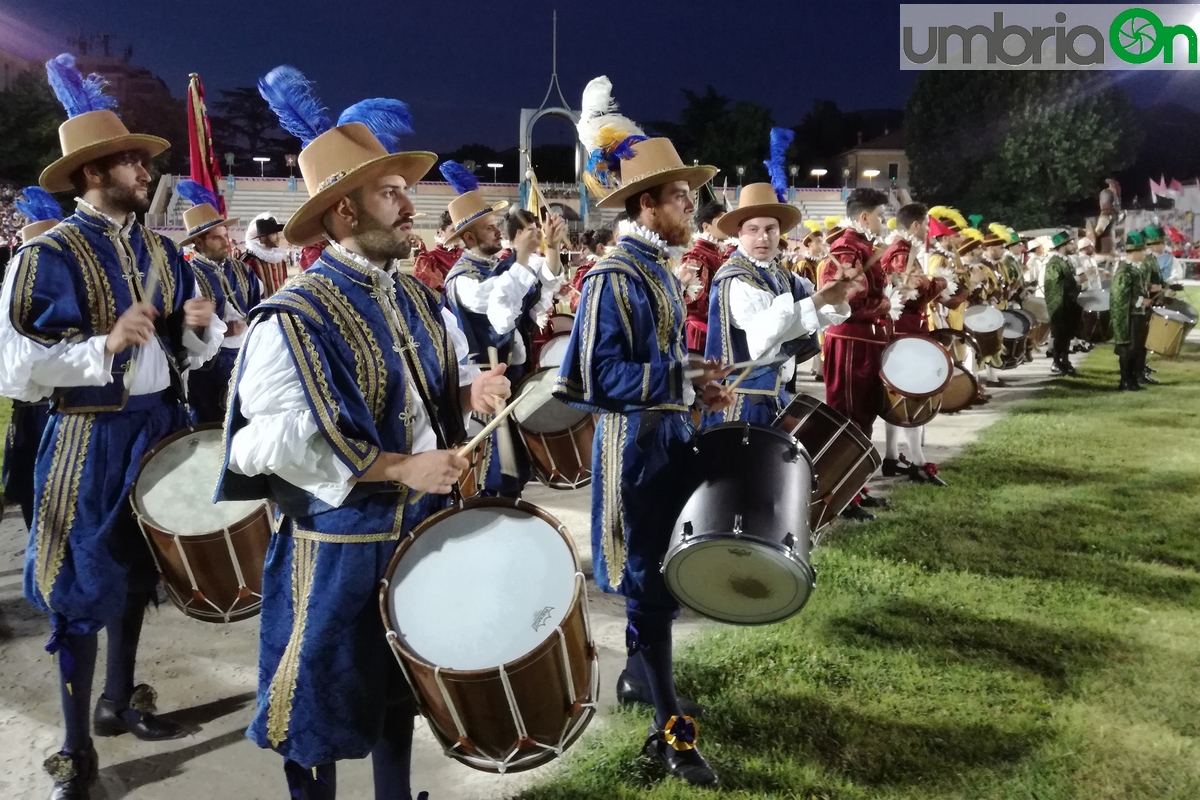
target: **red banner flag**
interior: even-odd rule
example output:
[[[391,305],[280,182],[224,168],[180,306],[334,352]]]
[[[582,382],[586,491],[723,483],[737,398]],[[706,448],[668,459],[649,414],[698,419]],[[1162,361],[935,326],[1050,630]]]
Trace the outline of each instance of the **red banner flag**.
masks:
[[[204,103],[204,90],[198,74],[192,73],[190,77],[188,93],[188,120],[190,167],[190,179],[209,189],[218,196],[220,208],[218,210],[223,216],[226,212],[224,197],[221,193],[219,186],[222,176],[213,150],[210,124]]]

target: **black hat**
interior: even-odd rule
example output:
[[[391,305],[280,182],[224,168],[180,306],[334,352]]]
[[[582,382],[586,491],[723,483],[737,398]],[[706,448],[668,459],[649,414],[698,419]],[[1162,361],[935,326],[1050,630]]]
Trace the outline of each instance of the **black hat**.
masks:
[[[257,224],[252,238],[261,238],[265,236],[282,232],[285,228],[273,217],[268,216],[256,220]]]

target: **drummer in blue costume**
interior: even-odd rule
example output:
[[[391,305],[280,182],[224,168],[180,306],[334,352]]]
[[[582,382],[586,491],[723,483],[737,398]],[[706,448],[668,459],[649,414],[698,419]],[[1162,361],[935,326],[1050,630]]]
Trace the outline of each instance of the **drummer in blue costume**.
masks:
[[[792,378],[796,363],[819,353],[815,334],[825,327],[845,321],[851,311],[845,301],[853,285],[844,279],[829,281],[818,293],[809,282],[778,264],[780,236],[800,224],[801,211],[786,201],[788,187],[783,155],[795,134],[786,129],[774,129],[771,134],[771,159],[765,162],[773,182],[752,184],[741,190],[738,208],[724,215],[716,224],[723,234],[739,242],[735,251],[714,276],[710,298],[706,358],[724,363],[742,363],[753,360],[775,361],[750,369],[743,379],[741,373],[729,377],[725,383],[733,386],[734,404],[728,409],[704,414],[701,427],[737,420],[769,426],[790,400],[784,387]]]
[[[471,172],[455,161],[446,161],[440,171],[460,195],[448,205],[453,227],[446,239],[447,246],[461,241],[464,246],[461,258],[446,276],[446,297],[467,335],[472,364],[489,364],[488,347],[496,348],[499,362],[511,365],[510,379],[519,382],[527,355],[528,331],[537,316],[552,308],[555,296],[563,282],[557,247],[561,221],[556,219],[548,241],[550,248],[544,258],[529,247],[541,241],[534,224],[513,239],[513,258],[497,261],[501,248],[501,234],[496,214],[508,206],[506,200],[493,204],[486,203]],[[533,474],[515,426],[511,419],[493,433],[483,447],[484,493],[517,498]],[[499,438],[506,436],[512,447],[500,446]]]
[[[659,569],[683,498],[678,484],[694,432],[689,410],[698,388],[710,409],[729,403],[729,395],[714,383],[729,371],[707,363],[694,378],[689,374],[684,329],[686,308],[681,286],[671,269],[672,256],[690,241],[689,216],[694,208],[690,194],[717,173],[714,167],[684,165],[668,139],[647,139],[631,121],[617,113],[608,78],[597,78],[586,87],[578,132],[592,154],[586,179],[604,208],[624,208],[629,216],[615,244],[586,275],[575,323],[556,384],[556,398],[599,415],[593,448],[592,539],[594,580],[602,590],[626,596],[629,660],[617,686],[621,701],[650,700],[656,716],[643,748],[672,774],[697,785],[716,786],[719,778],[696,748],[695,704],[677,697],[672,672],[671,627],[680,607],[666,586]]]
[[[238,367],[226,425],[227,461],[218,489],[218,499],[272,498],[283,516],[264,563],[257,712],[246,734],[254,743],[281,753],[292,798],[335,798],[337,760],[371,756],[376,798],[408,800],[415,701],[387,643],[378,605],[379,582],[399,540],[425,518],[449,505],[447,495],[468,462],[447,448],[464,439],[463,411],[491,412],[510,393],[503,366],[482,375],[465,361],[467,340],[437,294],[396,269],[395,260],[409,256],[410,244],[402,227],[414,214],[407,192],[437,161],[433,152],[398,152],[398,134],[412,132],[408,111],[400,101],[369,100],[347,109],[334,127],[301,73],[281,66],[260,81],[260,90],[285,127],[305,143],[298,160],[310,198],[287,223],[284,235],[296,246],[328,240],[320,259],[254,310]]]
[[[192,364],[188,374],[188,401],[196,421],[201,424],[220,423],[223,419],[227,393],[237,354],[244,340],[249,311],[259,303],[265,290],[261,281],[248,266],[231,256],[228,228],[238,220],[224,218],[217,209],[219,202],[217,195],[195,181],[185,180],[176,184],[175,191],[194,205],[182,214],[187,236],[180,242],[180,246],[193,245],[194,251],[189,260],[201,295],[213,301],[218,315],[226,324],[227,330],[217,355],[204,364]]]
[[[57,653],[66,733],[63,749],[45,763],[55,782],[51,798],[86,798],[99,770],[90,734],[109,736],[131,731],[139,739],[156,740],[181,736],[182,727],[154,716],[154,692],[148,685],[134,686],[134,669],[145,606],[154,599],[157,575],[150,552],[133,518],[127,496],[146,451],[187,423],[178,362],[186,357],[211,358],[225,332],[209,301],[195,298],[193,276],[172,241],[138,224],[136,214],[149,210],[150,159],[168,148],[166,140],[127,132],[97,76],[82,77],[68,53],[47,63],[49,81],[70,117],[59,127],[63,156],[44,170],[39,181],[48,192],[76,192],[76,213],[21,247],[0,298],[0,393],[28,403],[51,397],[51,413],[35,463],[32,527],[25,559],[24,595],[29,602],[50,615],[52,632],[47,651]],[[108,653],[104,692],[96,704],[91,731],[88,718],[100,628],[108,628]]]
[[[32,526],[35,464],[41,438],[49,419],[49,400],[44,399],[34,402],[13,401],[12,413],[5,438],[3,464],[0,486],[6,499],[19,505],[28,531]],[[57,201],[40,186],[30,186],[22,190],[23,199],[15,202],[15,208],[30,221],[19,232],[23,244],[49,231],[61,221],[62,211]]]

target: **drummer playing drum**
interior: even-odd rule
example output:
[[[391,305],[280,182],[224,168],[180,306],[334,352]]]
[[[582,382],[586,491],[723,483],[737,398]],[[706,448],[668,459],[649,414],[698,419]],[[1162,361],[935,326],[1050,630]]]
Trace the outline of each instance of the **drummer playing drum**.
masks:
[[[684,326],[686,302],[678,280],[669,271],[669,248],[686,245],[690,236],[688,216],[695,210],[690,194],[714,176],[715,167],[684,165],[669,139],[645,137],[631,120],[612,112],[611,83],[599,77],[586,87],[579,126],[580,139],[591,152],[588,184],[609,192],[598,204],[600,208],[625,208],[630,220],[621,225],[617,242],[585,277],[576,321],[555,388],[555,398],[599,415],[593,449],[592,542],[594,578],[600,589],[626,597],[628,661],[617,686],[621,702],[650,702],[656,714],[642,748],[671,774],[696,785],[717,786],[719,778],[696,747],[695,704],[677,696],[673,676],[672,623],[680,608],[659,571],[682,503],[678,464],[687,459],[694,430],[689,408],[697,391],[710,409],[729,404],[729,393],[710,382],[724,378],[729,371],[710,364],[696,377],[688,376]],[[600,128],[620,136],[600,136]]]
[[[726,364],[783,357],[780,362],[749,368],[747,376],[733,375],[725,383],[737,382],[732,408],[703,415],[702,427],[736,420],[770,425],[789,401],[784,387],[793,376],[796,360],[803,360],[819,351],[814,334],[832,324],[844,322],[851,312],[845,300],[858,289],[849,278],[855,274],[845,270],[811,297],[799,277],[781,267],[778,262],[780,235],[800,223],[800,210],[782,200],[770,182],[748,185],[741,191],[739,207],[719,219],[716,226],[739,244],[714,277],[709,314],[706,357]]]
[[[286,238],[299,246],[330,239],[317,262],[253,311],[227,420],[228,461],[218,488],[218,500],[270,497],[284,516],[278,533],[272,537],[263,573],[258,708],[246,736],[285,757],[284,771],[292,797],[334,798],[337,760],[371,756],[377,798],[408,799],[415,702],[386,641],[377,599],[379,583],[398,541],[428,516],[448,505],[447,495],[469,462],[446,447],[463,440],[463,409],[492,414],[510,391],[504,365],[485,373],[459,363],[467,358],[466,338],[435,292],[394,268],[412,247],[400,225],[414,214],[407,192],[437,161],[433,153],[390,153],[362,122],[333,126],[318,118],[309,127],[326,130],[303,149],[298,161],[311,198],[286,223]],[[270,99],[281,82],[295,87],[294,70],[281,67],[259,82]]]

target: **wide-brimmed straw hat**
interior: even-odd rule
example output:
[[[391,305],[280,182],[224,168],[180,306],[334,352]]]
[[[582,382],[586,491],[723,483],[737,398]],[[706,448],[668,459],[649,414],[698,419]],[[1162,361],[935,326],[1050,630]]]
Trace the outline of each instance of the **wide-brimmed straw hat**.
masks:
[[[631,144],[632,157],[620,160],[620,186],[596,203],[599,208],[622,208],[627,198],[654,187],[677,181],[686,181],[691,190],[696,190],[714,177],[719,170],[715,166],[685,165],[670,140],[665,138],[651,138]]]
[[[318,136],[299,153],[298,163],[310,198],[292,216],[283,229],[287,240],[296,246],[306,246],[323,240],[326,235],[321,218],[337,202],[355,190],[382,176],[397,175],[403,177],[410,188],[426,175],[438,158],[434,153],[421,151],[390,153],[364,123],[352,122],[331,129]]]
[[[756,183],[745,186],[741,191],[738,208],[723,215],[716,221],[716,227],[727,236],[736,237],[742,223],[749,219],[768,217],[778,220],[781,233],[785,233],[793,229],[800,222],[802,215],[799,209],[790,204],[779,202],[775,188],[769,183]]]
[[[181,246],[189,244],[209,230],[223,225],[230,226],[237,222],[237,218],[224,218],[210,203],[203,203],[183,211],[183,221],[186,232],[185,238],[179,242]]]
[[[83,165],[109,155],[131,150],[145,151],[151,157],[157,156],[169,148],[169,142],[156,136],[130,133],[119,117],[111,110],[98,110],[84,113],[66,120],[59,127],[59,137],[63,156],[44,169],[38,183],[49,192],[64,192],[74,189],[69,177]]]
[[[452,222],[451,231],[444,240],[444,244],[448,245],[461,239],[462,235],[493,212],[497,212],[508,208],[508,202],[504,200],[489,204],[478,190],[471,190],[460,195],[448,204],[448,209]]]

